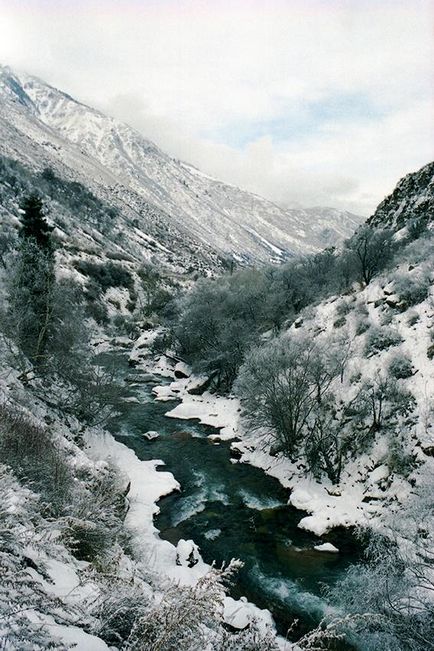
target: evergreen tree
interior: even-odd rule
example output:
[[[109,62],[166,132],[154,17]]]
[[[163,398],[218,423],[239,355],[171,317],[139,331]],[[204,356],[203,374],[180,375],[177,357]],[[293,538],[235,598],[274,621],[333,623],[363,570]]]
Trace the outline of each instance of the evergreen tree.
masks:
[[[22,219],[22,224],[20,234],[24,241],[32,238],[41,249],[45,251],[53,251],[53,245],[51,235],[53,228],[49,226],[44,216],[42,200],[35,193],[24,199],[21,204],[21,207],[24,212]]]
[[[47,345],[50,334],[50,330],[53,326],[52,319],[52,301],[55,282],[54,263],[54,249],[51,233],[52,229],[48,224],[44,216],[42,200],[34,194],[24,200],[22,204],[23,213],[18,260],[12,287],[11,300],[12,321],[14,325],[17,342],[24,354],[35,364],[39,366],[43,365],[47,355]]]

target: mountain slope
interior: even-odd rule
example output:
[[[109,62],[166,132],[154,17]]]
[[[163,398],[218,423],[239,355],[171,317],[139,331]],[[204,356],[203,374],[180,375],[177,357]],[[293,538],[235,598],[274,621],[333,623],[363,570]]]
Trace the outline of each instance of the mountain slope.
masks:
[[[189,165],[170,157],[132,128],[80,103],[36,78],[11,72],[9,68],[0,68],[0,132],[6,154],[38,168],[49,165],[68,177],[87,182],[98,196],[132,206],[141,214],[144,205],[167,225],[184,236],[226,257],[230,255],[242,262],[254,261],[267,262],[285,259],[293,254],[314,252],[340,241],[351,234],[361,220],[348,212],[324,208],[300,210],[282,208],[271,202],[233,186],[215,180]]]
[[[383,200],[368,221],[371,226],[389,228],[397,230],[409,225],[413,221],[420,221],[426,223],[434,219],[434,161],[415,172],[407,175],[401,179],[392,193]]]

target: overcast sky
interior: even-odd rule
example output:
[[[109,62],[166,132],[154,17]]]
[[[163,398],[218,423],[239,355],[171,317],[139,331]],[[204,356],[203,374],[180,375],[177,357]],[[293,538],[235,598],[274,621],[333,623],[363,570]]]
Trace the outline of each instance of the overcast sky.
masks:
[[[403,175],[434,159],[434,75],[433,28],[434,0],[96,0],[0,0],[0,62],[40,76],[73,96],[131,124],[171,154],[192,163],[208,173],[288,205],[329,205],[368,215]]]

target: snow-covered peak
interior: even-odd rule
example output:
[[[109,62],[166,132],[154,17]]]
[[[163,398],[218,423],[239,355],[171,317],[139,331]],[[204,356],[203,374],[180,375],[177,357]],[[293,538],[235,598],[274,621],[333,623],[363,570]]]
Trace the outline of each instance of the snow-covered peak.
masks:
[[[66,164],[71,171],[71,176],[82,173],[84,167],[96,167],[94,179],[110,188],[116,187],[116,194],[136,203],[145,202],[163,213],[168,224],[202,245],[208,246],[224,257],[231,256],[238,260],[262,262],[279,262],[297,253],[310,253],[335,244],[351,234],[362,220],[350,213],[326,208],[300,209],[286,209],[261,197],[215,179],[195,168],[168,155],[134,129],[78,101],[34,77],[2,69],[6,80],[0,90],[0,105],[10,102],[13,94],[16,98],[14,111],[4,111],[0,119],[12,125],[40,144],[49,155],[50,165],[55,169]],[[88,169],[85,179],[91,183]]]

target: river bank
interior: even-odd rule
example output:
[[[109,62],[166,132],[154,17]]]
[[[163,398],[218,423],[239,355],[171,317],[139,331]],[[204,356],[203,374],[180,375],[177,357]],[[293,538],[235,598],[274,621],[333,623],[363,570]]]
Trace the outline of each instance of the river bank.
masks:
[[[205,391],[198,395],[198,388],[207,378],[194,376],[186,365],[170,356],[162,355],[155,359],[150,359],[147,350],[156,332],[150,331],[144,333],[134,345],[129,361],[139,370],[164,377],[166,381],[153,390],[156,400],[164,402],[178,400],[180,404],[167,411],[167,417],[185,420],[196,420],[202,424],[216,428],[219,432],[211,436],[214,440],[229,441],[234,459],[261,469],[268,475],[277,479],[285,489],[289,490],[289,503],[298,510],[307,513],[299,522],[300,528],[313,533],[326,541],[331,530],[352,529],[360,525],[374,524],[382,509],[382,501],[387,497],[381,487],[382,468],[376,469],[374,459],[367,456],[356,464],[349,463],[342,474],[342,480],[337,488],[325,477],[320,482],[308,475],[306,467],[300,462],[293,463],[282,455],[272,456],[269,451],[269,442],[265,433],[260,431],[246,431],[241,414],[241,407],[237,398],[219,396]],[[360,471],[360,466],[367,468],[364,477]]]
[[[230,604],[240,621],[246,620],[246,597],[262,609],[270,608],[276,620],[279,632],[284,635],[292,625],[291,639],[295,639],[315,626],[331,609],[322,596],[322,584],[332,585],[357,558],[350,533],[342,532],[339,542],[335,537],[327,542],[298,526],[303,514],[288,503],[289,491],[274,478],[250,464],[240,463],[235,457],[229,440],[230,426],[238,413],[238,402],[228,398],[210,402],[205,425],[189,414],[175,415],[186,407],[178,396],[175,375],[186,375],[188,368],[165,356],[153,361],[147,356],[145,347],[140,347],[142,361],[127,365],[128,350],[120,348],[117,353],[107,351],[107,362],[111,359],[119,370],[125,364],[124,372],[131,394],[126,400],[118,417],[111,425],[117,441],[131,448],[140,462],[156,464],[155,458],[164,461],[164,475],[168,469],[181,485],[181,492],[175,491],[160,499],[154,511],[154,523],[160,537],[173,544],[172,553],[161,564],[177,562],[175,547],[194,540],[206,562],[227,562],[232,558],[241,558],[245,565],[239,573],[236,587],[231,592],[231,597],[243,600]],[[208,396],[198,396],[202,410]],[[198,378],[189,379],[190,384],[199,382]],[[338,541],[342,552],[337,554]],[[158,474],[162,467],[155,465]],[[223,415],[226,419],[221,427]]]

